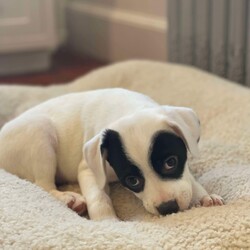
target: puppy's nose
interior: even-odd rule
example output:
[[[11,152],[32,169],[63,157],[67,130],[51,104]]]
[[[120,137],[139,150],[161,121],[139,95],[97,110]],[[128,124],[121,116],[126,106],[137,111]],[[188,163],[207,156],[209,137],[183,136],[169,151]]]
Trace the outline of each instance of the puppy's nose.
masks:
[[[157,207],[158,212],[162,215],[170,214],[173,213],[177,213],[179,211],[179,207],[177,201],[175,200],[171,200],[167,202],[163,202],[160,206]]]

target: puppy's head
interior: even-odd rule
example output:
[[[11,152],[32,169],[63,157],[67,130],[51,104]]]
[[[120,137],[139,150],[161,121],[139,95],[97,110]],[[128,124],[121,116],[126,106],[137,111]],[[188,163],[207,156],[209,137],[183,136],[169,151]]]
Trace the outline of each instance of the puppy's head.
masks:
[[[200,135],[199,121],[192,109],[163,106],[162,107],[143,110],[132,115],[124,117],[112,124],[104,131],[85,144],[85,157],[88,164],[96,176],[97,182],[102,189],[105,185],[106,181],[106,168],[111,167],[124,187],[133,192],[137,197],[141,199],[145,208],[151,213],[164,215],[186,209],[189,207],[192,197],[192,185],[189,171],[187,164],[188,150],[193,156],[198,156],[198,143]]]

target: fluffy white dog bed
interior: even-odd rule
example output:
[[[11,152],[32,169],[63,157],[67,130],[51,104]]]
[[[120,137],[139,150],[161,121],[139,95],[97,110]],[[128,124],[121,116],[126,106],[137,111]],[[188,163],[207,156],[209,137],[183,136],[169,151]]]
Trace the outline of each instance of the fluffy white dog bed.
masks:
[[[162,104],[166,104],[192,107],[199,115],[202,126],[202,135],[200,143],[201,158],[191,160],[191,168],[196,176],[209,192],[216,193],[224,197],[227,204],[221,207],[197,208],[164,217],[152,216],[145,211],[140,201],[118,184],[112,186],[112,196],[116,211],[122,222],[109,221],[95,222],[80,217],[38,187],[32,184],[0,170],[0,248],[15,249],[188,249],[250,249],[250,90],[212,75],[190,67],[144,61],[129,61],[106,67],[77,80],[71,84],[45,88],[0,86],[0,126],[5,122],[26,109],[48,98],[68,92],[111,87],[122,87],[141,92],[150,96]]]

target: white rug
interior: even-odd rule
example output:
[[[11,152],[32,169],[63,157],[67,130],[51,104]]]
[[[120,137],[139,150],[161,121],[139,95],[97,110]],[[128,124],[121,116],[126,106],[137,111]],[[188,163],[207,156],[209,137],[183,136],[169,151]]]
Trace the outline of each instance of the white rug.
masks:
[[[0,125],[25,109],[48,98],[67,92],[109,87],[123,87],[142,92],[150,96],[162,104],[180,105],[192,107],[199,115],[202,126],[202,137],[200,143],[201,155],[200,159],[192,159],[191,168],[196,176],[209,192],[216,193],[223,196],[227,204],[221,207],[203,208],[194,208],[184,212],[162,217],[152,216],[145,211],[140,201],[118,184],[112,185],[112,196],[116,211],[122,222],[108,221],[94,222],[78,216],[48,194],[36,186],[0,170],[0,248],[7,249],[250,249],[250,90],[196,69],[188,67],[143,61],[130,61],[111,66],[95,71],[67,86],[44,88],[14,87],[0,87]],[[73,190],[77,187],[67,187]]]

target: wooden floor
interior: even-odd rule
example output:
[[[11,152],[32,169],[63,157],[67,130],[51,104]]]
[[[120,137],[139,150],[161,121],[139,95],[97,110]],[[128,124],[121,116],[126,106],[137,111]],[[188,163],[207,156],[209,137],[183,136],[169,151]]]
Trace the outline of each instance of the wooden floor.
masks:
[[[52,60],[52,66],[50,70],[43,72],[28,74],[9,76],[0,77],[0,84],[15,84],[38,85],[43,85],[43,86],[47,85],[63,83],[71,81],[78,77],[83,75],[93,70],[105,65],[105,63],[88,57],[82,57],[78,55],[71,53],[67,51],[60,51],[55,53]]]

